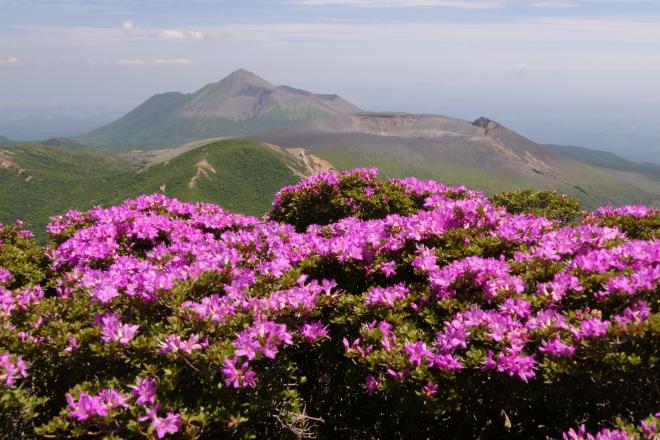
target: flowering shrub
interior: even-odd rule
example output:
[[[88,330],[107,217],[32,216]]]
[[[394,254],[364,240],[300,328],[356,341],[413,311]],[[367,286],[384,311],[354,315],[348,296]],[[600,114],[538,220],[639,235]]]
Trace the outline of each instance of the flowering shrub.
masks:
[[[406,193],[404,187],[390,182],[385,182],[377,178],[377,169],[356,169],[340,173],[330,172],[321,173],[290,186],[285,187],[276,195],[272,209],[268,215],[271,220],[282,222],[294,225],[298,231],[302,232],[311,224],[330,224],[344,218],[353,216],[362,219],[383,218],[391,213],[410,214],[420,209],[423,198]]]
[[[639,239],[656,239],[660,238],[660,209],[654,209],[639,205],[635,206],[624,206],[616,208],[609,206],[600,208],[587,216],[586,221],[596,225],[616,227],[623,232],[630,238]]]
[[[107,209],[96,208],[84,213],[71,212],[50,221],[49,276],[15,286],[11,268],[0,270],[0,431],[16,438],[23,436],[134,438],[286,438],[466,438],[507,435],[514,438],[584,436],[621,417],[635,421],[655,412],[658,400],[660,243],[644,235],[628,236],[627,212],[596,212],[579,224],[564,226],[559,221],[529,214],[512,214],[492,205],[482,193],[413,178],[382,182],[373,170],[357,170],[340,174],[322,174],[281,191],[267,220],[232,214],[210,204],[186,204],[160,195],[144,196]],[[641,213],[642,221],[657,212]]]
[[[43,250],[37,244],[31,231],[27,230],[22,222],[18,221],[13,225],[0,225],[0,268],[5,269],[5,276],[0,271],[0,285],[4,284],[11,288],[15,288],[28,285],[46,284],[49,276],[49,264]],[[3,276],[10,278],[3,284]]]
[[[536,191],[529,189],[522,189],[511,192],[505,192],[497,194],[491,198],[493,205],[504,207],[511,214],[527,213],[552,219],[558,220],[566,224],[576,219],[581,214],[581,208],[578,201],[551,189]]]

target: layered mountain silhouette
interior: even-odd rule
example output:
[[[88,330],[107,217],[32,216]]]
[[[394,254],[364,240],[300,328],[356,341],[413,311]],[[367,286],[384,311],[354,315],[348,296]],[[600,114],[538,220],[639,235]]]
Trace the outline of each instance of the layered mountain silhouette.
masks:
[[[605,204],[642,203],[660,204],[660,182],[654,173],[628,167],[624,169],[601,166],[541,145],[486,117],[482,117],[473,122],[444,116],[387,112],[366,112],[337,95],[316,94],[286,86],[276,86],[247,70],[237,70],[219,82],[210,84],[191,94],[167,93],[154,96],[123,117],[75,140],[87,145],[118,150],[141,150],[143,154],[173,158],[200,145],[226,137],[240,137],[286,148],[306,150],[340,170],[357,166],[378,167],[384,177],[414,176],[482,189],[491,193],[527,187],[556,189],[579,199],[589,208]]]
[[[577,198],[589,208],[609,203],[615,204],[628,203],[633,201],[655,204],[660,203],[660,182],[653,178],[649,179],[634,172],[617,172],[575,160],[537,143],[484,116],[473,122],[437,115],[421,115],[402,113],[368,113],[360,112],[352,115],[332,115],[254,136],[256,139],[286,147],[303,147],[316,156],[328,161],[340,169],[358,166],[377,167],[385,177],[416,176],[422,178],[436,179],[451,184],[465,185],[493,192],[529,187],[534,188],[553,188]]]
[[[251,134],[286,127],[298,122],[336,114],[343,115],[358,112],[359,108],[337,95],[316,94],[286,86],[276,86],[248,71],[242,69],[234,72],[217,83],[212,83],[191,94],[173,92],[155,95],[117,121],[81,136],[77,140],[90,146],[120,149],[155,149],[175,146],[198,139]]]

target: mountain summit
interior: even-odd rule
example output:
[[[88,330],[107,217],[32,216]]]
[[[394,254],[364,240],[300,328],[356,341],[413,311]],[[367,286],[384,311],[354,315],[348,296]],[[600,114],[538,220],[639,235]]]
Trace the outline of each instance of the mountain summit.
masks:
[[[284,128],[296,123],[331,115],[348,115],[361,110],[336,94],[317,94],[283,85],[276,86],[247,70],[241,69],[233,72],[219,82],[209,84],[191,94],[173,92],[155,95],[117,121],[82,136],[78,139],[87,145],[123,149],[150,149],[170,147],[196,139],[253,134],[269,130]]]
[[[337,95],[321,95],[285,86],[275,86],[251,72],[242,69],[234,72],[219,82],[210,84],[194,93],[183,109],[182,114],[185,118],[208,117],[219,117],[234,121],[244,120],[268,116],[283,111],[286,119],[299,121],[332,114],[350,114],[360,111],[360,109]]]

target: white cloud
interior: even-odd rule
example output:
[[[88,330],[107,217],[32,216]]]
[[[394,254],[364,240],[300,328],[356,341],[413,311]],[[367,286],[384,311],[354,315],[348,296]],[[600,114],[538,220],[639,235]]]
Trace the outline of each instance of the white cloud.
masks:
[[[17,64],[18,62],[18,58],[16,57],[11,57],[4,59],[0,59],[0,65],[7,64]]]
[[[134,22],[130,20],[127,20],[122,23],[122,27],[124,31],[131,31],[135,29],[135,24]]]
[[[163,29],[158,32],[158,37],[166,39],[176,39],[180,40],[187,39],[194,39],[199,40],[204,38],[204,34],[202,32],[191,30],[169,29]]]
[[[217,26],[199,27],[195,32],[161,28],[138,28],[129,34],[118,28],[86,27],[26,27],[14,28],[22,32],[2,38],[1,43],[43,48],[44,41],[56,47],[84,48],[113,47],[122,48],[124,44],[138,45],[146,50],[163,49],[161,41],[165,35],[171,38],[186,38],[187,32],[194,32],[198,39],[200,33],[206,41],[224,41],[254,43],[277,42],[287,43],[306,42],[351,42],[358,41],[382,45],[391,43],[412,42],[422,42],[426,44],[447,44],[451,42],[466,44],[520,44],[569,45],[574,48],[592,43],[609,44],[643,43],[645,45],[660,45],[660,27],[655,17],[585,18],[556,17],[556,18],[453,23],[446,21],[412,22],[405,23],[312,21],[306,22],[262,23],[240,23]]]
[[[121,65],[130,65],[132,66],[137,65],[144,65],[147,63],[143,60],[141,59],[121,59],[116,62],[116,64]]]
[[[180,65],[184,65],[193,64],[193,61],[189,59],[185,58],[176,58],[174,59],[157,59],[155,60],[155,64],[161,64]]]

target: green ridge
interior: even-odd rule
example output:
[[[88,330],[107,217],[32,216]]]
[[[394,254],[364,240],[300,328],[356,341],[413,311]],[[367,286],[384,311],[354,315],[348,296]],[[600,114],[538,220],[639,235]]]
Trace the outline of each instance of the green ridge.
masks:
[[[163,184],[167,195],[186,201],[204,201],[216,203],[234,212],[261,215],[269,208],[274,195],[282,186],[296,182],[301,171],[297,163],[285,152],[262,146],[255,142],[242,140],[228,140],[214,143],[185,153],[167,162],[138,171],[129,161],[109,152],[87,149],[76,149],[36,144],[21,144],[6,150],[0,150],[5,157],[24,171],[14,168],[0,168],[0,223],[10,223],[18,219],[28,222],[42,241],[49,217],[73,209],[87,209],[98,204],[106,206],[137,195],[158,192]],[[188,185],[197,172],[197,164],[204,159],[217,171],[200,177],[194,187]]]

